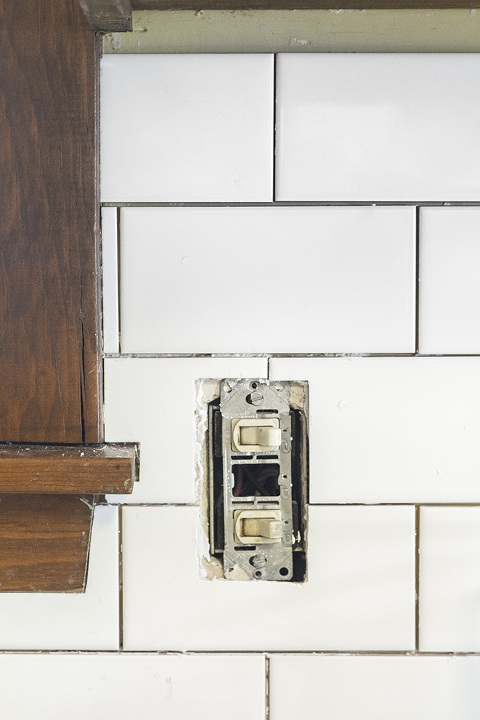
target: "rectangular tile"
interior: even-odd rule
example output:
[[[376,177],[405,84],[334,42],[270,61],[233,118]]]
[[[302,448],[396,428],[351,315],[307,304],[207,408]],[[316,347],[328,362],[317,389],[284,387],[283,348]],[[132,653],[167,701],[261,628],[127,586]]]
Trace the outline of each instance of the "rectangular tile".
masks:
[[[142,202],[271,201],[273,190],[273,54],[181,55],[111,55],[103,57],[101,63],[101,196],[103,202]]]
[[[328,207],[146,208],[124,208],[121,212],[121,311],[122,351],[132,353],[217,353],[414,352],[415,225],[414,208]]]
[[[414,645],[414,509],[404,507],[310,507],[308,519],[308,580],[303,584],[254,581],[209,580],[199,576],[205,562],[198,561],[199,545],[203,550],[205,541],[198,529],[198,509],[194,507],[124,507],[123,514],[124,647],[128,650],[204,650],[229,651],[352,649],[377,650],[410,650]]]
[[[260,656],[203,655],[187,656],[165,656],[140,654],[52,655],[7,654],[0,656],[0,673],[2,680],[2,713],[4,717],[19,720],[65,718],[72,720],[103,720],[107,718],[126,720],[137,716],[143,720],[157,720],[162,717],[171,720],[186,720],[194,717],[200,720],[223,720],[227,713],[230,720],[265,720],[265,707],[264,657]]]
[[[429,508],[421,508],[420,541],[420,646],[421,651],[480,652],[480,608],[478,600],[480,596],[480,507],[446,508]]]
[[[118,511],[117,507],[97,506],[95,509],[91,540],[86,593],[65,594],[57,593],[10,593],[0,594],[0,649],[7,650],[115,650],[119,648],[118,583]],[[2,699],[5,688],[2,683]]]
[[[195,380],[204,377],[267,377],[267,360],[262,358],[108,358],[104,362],[105,392],[105,433],[107,441],[124,442],[138,442],[140,446],[140,482],[136,483],[132,495],[108,495],[110,502],[143,503],[193,503],[197,498],[198,492],[195,486]]]
[[[367,503],[480,502],[480,403],[480,358],[414,358],[353,358],[271,359],[269,376],[276,381],[288,378],[309,381],[310,405],[310,501],[314,503]]]
[[[103,323],[103,349],[105,353],[119,353],[119,312],[118,263],[117,208],[113,207],[102,207],[102,227],[101,231],[102,245],[102,301]]]
[[[480,177],[477,170],[480,162],[480,146],[475,121],[480,112],[480,57],[476,54],[292,54],[279,54],[277,61],[277,139],[276,200],[398,201],[425,200],[476,201],[480,194]]]
[[[403,720],[410,718],[425,720],[472,720],[480,715],[480,657],[306,656],[272,656],[270,664],[271,720],[290,720],[293,716],[306,720],[353,720]]]
[[[422,208],[420,216],[420,273],[419,296],[419,348],[421,353],[434,354],[480,354],[480,207],[457,207],[453,208]]]

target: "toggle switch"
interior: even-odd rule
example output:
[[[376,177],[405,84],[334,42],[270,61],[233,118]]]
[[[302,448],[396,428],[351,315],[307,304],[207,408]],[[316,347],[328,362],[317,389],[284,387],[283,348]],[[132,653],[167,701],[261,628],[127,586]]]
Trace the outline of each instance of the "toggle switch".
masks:
[[[280,511],[272,510],[243,510],[234,513],[235,530],[236,540],[241,543],[248,545],[257,544],[269,544],[273,542],[281,542],[283,535],[283,528],[282,515]]]
[[[259,419],[247,418],[249,419],[232,420],[232,448],[234,451],[247,453],[278,449],[281,445],[282,431],[279,426],[279,421],[277,418],[269,419]]]
[[[308,472],[307,383],[298,381],[273,381],[253,379],[224,380],[219,383],[217,395],[208,404],[207,457],[208,491],[204,496],[208,499],[209,537],[211,554],[222,566],[225,579],[242,579],[302,582],[306,574],[306,517]]]

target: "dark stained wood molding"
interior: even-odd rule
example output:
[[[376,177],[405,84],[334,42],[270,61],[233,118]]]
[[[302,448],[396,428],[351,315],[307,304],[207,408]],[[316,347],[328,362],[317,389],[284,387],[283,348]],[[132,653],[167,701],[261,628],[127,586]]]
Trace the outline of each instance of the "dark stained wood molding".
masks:
[[[2,59],[0,78],[0,182],[2,186],[0,222],[0,442],[26,443],[83,444],[103,442],[101,338],[98,209],[98,82],[100,39],[92,30],[76,0],[21,0],[21,22],[18,3],[0,0],[0,43]],[[79,591],[84,590],[94,495],[0,494],[0,591]]]
[[[22,23],[18,20],[19,3],[0,0],[0,43],[3,67],[0,76],[0,175],[2,186],[0,261],[0,442],[96,443],[102,441],[99,289],[97,167],[97,104],[99,41],[86,21],[77,0],[22,0]]]
[[[93,498],[89,496],[52,495],[48,496],[16,495],[0,495],[0,592],[82,592],[85,586],[86,572],[92,518]]]
[[[98,494],[131,493],[137,475],[137,446],[133,444],[107,444],[95,446],[31,446],[9,444],[0,446],[0,493],[65,494]]]
[[[306,9],[310,10],[319,9],[380,9],[384,10],[403,9],[472,9],[480,7],[480,3],[466,0],[207,0],[203,2],[199,0],[131,0],[133,10],[257,10],[299,10]]]
[[[123,32],[132,30],[132,9],[130,0],[78,0],[91,26],[95,31],[102,32]]]

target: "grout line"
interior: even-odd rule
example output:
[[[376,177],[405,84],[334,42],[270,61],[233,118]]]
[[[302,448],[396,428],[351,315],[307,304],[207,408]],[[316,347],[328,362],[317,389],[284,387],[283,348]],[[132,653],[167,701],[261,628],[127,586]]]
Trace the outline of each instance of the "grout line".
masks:
[[[409,502],[395,502],[391,501],[387,502],[335,502],[331,501],[321,502],[309,502],[308,507],[413,507],[418,504],[413,500]],[[123,506],[124,508],[135,507],[143,507],[200,508],[198,501],[190,503],[158,502],[142,502],[131,503],[123,501],[116,503],[112,500],[107,503],[101,503],[110,506]],[[480,507],[480,498],[478,501],[466,502],[428,502],[420,501],[422,507],[457,508]]]
[[[209,208],[214,207],[337,207],[405,207],[476,207],[480,206],[480,201],[401,201],[389,200],[381,201],[373,200],[351,201],[278,201],[251,202],[239,202],[235,201],[227,202],[103,202],[102,207],[170,207],[174,208],[179,207]]]
[[[265,656],[265,651],[251,650],[238,651],[234,650],[144,650],[77,650],[61,649],[49,650],[27,649],[22,648],[15,650],[0,650],[0,655],[26,655],[30,654],[41,655],[114,655],[185,656],[213,656],[217,655],[224,656]],[[381,650],[377,651],[371,650],[366,651],[352,650],[273,650],[267,651],[269,656],[305,656],[309,657],[318,656],[397,657],[460,657],[480,657],[480,652],[442,651],[434,651],[412,652],[412,650],[391,651]]]
[[[419,634],[420,628],[419,605],[420,579],[420,506],[416,505],[415,508],[415,561],[414,559],[415,567],[415,650],[417,654],[419,651]]]
[[[275,52],[273,55],[273,161],[272,184],[272,194],[273,202],[276,203],[276,163],[277,141],[277,108],[276,104],[277,98],[277,55]]]
[[[409,502],[396,502],[392,501],[388,502],[333,502],[329,501],[323,502],[309,502],[308,505],[314,507],[399,507],[410,507],[418,505],[418,501],[413,500]],[[471,507],[480,507],[480,499],[479,501],[465,502],[428,502],[420,501],[422,507],[456,508]]]
[[[117,303],[118,333],[118,344],[119,354],[121,354],[121,257],[120,253],[121,249],[120,244],[120,238],[121,230],[120,232],[121,216],[121,208],[119,205],[117,208]]]
[[[129,503],[124,501],[120,501],[119,503],[112,502],[106,503],[110,506],[115,506],[127,508],[134,507],[186,507],[190,507],[199,508],[200,506],[198,502],[190,503],[165,503],[157,502],[143,503],[139,502],[135,503]]]
[[[251,358],[284,359],[328,359],[351,358],[452,358],[475,358],[480,357],[480,353],[423,354],[419,353],[326,353],[229,353],[162,353],[105,353],[103,358],[176,359],[186,358],[189,359],[203,359],[207,358],[220,359],[224,358],[238,359],[242,358],[247,359]]]
[[[119,581],[119,651],[123,651],[123,609],[124,605],[123,592],[123,505],[118,505],[118,516],[119,528],[118,539]]]
[[[419,299],[420,277],[420,254],[420,208],[417,206],[415,210],[415,353],[419,354]]]
[[[267,655],[265,655],[265,720],[270,720],[270,677],[271,679],[270,670],[270,657]]]

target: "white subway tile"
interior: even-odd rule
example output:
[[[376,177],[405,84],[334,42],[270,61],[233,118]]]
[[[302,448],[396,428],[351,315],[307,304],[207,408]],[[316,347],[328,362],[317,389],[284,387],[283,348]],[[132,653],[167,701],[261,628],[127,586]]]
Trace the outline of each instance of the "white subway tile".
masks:
[[[290,720],[295,717],[304,720],[386,720],[403,720],[410,718],[417,720],[472,720],[480,715],[480,657],[418,657],[368,656],[272,656],[270,663],[271,720]]]
[[[421,353],[434,354],[459,354],[480,353],[480,207],[457,207],[453,208],[421,208],[420,222],[419,347]]]
[[[193,503],[197,497],[195,486],[195,380],[202,378],[249,377],[267,377],[267,360],[262,358],[108,358],[104,360],[105,402],[105,433],[107,442],[140,442],[140,479],[131,495],[109,495],[110,502],[145,503]]]
[[[273,380],[292,379],[309,381],[310,405],[310,501],[316,503],[480,502],[480,358],[413,358],[351,358],[271,359],[270,376]]]
[[[146,208],[124,208],[121,212],[121,351],[132,353],[209,353],[414,352],[415,218],[412,207],[336,207]]]
[[[276,200],[362,200],[366,201],[453,200],[476,201],[480,195],[480,143],[477,130],[477,118],[480,112],[480,57],[476,54],[291,54],[279,54],[277,61],[277,147]]]
[[[420,650],[427,651],[480,652],[480,507],[446,508],[429,508],[421,508],[420,538]]]
[[[119,627],[118,598],[119,594],[118,571],[118,507],[96,506],[91,539],[86,593],[0,593],[0,650],[116,650],[119,646]],[[2,714],[4,692],[3,673],[2,678]]]
[[[273,192],[273,56],[268,54],[172,55],[105,55],[101,62],[101,191],[102,201],[184,202],[229,201],[271,201]]]
[[[415,574],[414,569],[414,510],[410,506],[394,507],[310,507],[308,522],[308,580],[304,583],[247,582],[201,579],[198,556],[198,507],[127,507],[123,509],[124,629],[124,647],[128,650],[213,650],[220,651],[352,649],[377,650],[411,650],[414,645]],[[200,538],[202,548],[206,540]]]
[[[119,353],[119,314],[118,259],[117,253],[118,249],[117,224],[117,207],[102,207],[102,299],[103,321],[103,349],[105,353]]]
[[[130,720],[135,717],[145,720],[186,720],[191,717],[200,720],[223,720],[227,715],[230,720],[265,720],[265,687],[264,658],[260,656],[203,655],[189,656],[165,656],[140,654],[52,655],[7,654],[0,656],[0,670],[2,693],[2,717],[11,720],[50,720],[58,718],[101,720],[112,718],[119,720]]]

